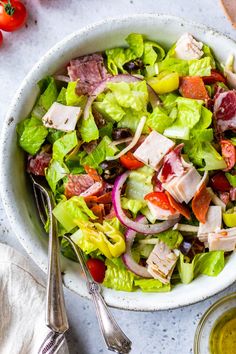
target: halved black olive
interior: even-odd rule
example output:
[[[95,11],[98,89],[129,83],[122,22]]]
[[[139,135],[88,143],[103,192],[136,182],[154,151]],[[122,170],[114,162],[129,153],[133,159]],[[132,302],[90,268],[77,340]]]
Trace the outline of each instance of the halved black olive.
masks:
[[[103,171],[102,173],[102,177],[105,181],[110,182],[114,182],[117,176],[118,176],[125,170],[119,162],[119,160],[113,160],[111,161],[103,161],[100,165]]]
[[[128,128],[117,128],[112,131],[112,139],[115,140],[126,139],[124,138],[132,137],[132,133],[130,129]]]

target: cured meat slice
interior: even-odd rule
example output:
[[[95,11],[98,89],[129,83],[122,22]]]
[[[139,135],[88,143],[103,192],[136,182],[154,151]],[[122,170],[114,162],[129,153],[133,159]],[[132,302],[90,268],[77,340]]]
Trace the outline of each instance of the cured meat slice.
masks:
[[[86,55],[70,61],[70,65],[67,67],[68,71],[68,76],[69,74],[71,80],[74,81],[78,80],[76,91],[78,95],[84,95],[91,94],[95,87],[102,81],[108,77],[107,71],[104,65],[104,61],[102,55],[98,53],[94,53],[96,54]]]
[[[184,173],[184,168],[181,157],[181,151],[184,145],[185,144],[179,144],[164,157],[163,164],[162,168],[158,176],[159,181],[163,183],[166,183],[170,181],[173,177],[178,176],[182,176]]]
[[[214,105],[214,114],[216,127],[218,131],[219,132],[223,132],[227,130],[232,130],[236,129],[236,93],[235,89],[230,91],[222,92],[216,97]]]
[[[27,172],[30,173],[35,174],[33,175],[45,176],[45,170],[48,166],[50,162],[51,158],[51,154],[50,154],[46,152],[42,151],[34,157],[30,156],[29,155],[27,167]]]
[[[82,193],[89,189],[94,183],[94,180],[88,175],[87,174],[73,175],[70,174],[68,177],[68,181],[65,186],[65,195],[67,198],[71,198],[73,196],[78,196]]]

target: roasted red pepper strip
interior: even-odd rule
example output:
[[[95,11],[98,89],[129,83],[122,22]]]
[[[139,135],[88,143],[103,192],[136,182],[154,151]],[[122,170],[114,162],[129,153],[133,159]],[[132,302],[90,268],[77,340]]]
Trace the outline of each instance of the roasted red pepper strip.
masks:
[[[180,81],[180,86],[179,90],[182,96],[187,98],[203,100],[209,99],[209,97],[208,93],[206,89],[202,78],[198,76],[185,76],[187,77],[182,77]]]
[[[216,70],[212,69],[211,71],[211,75],[210,76],[206,76],[202,77],[204,84],[208,85],[213,84],[217,82],[223,82],[225,85],[226,81],[226,78],[222,75],[224,74],[222,74]]]
[[[182,215],[186,217],[189,221],[191,219],[191,215],[190,211],[187,207],[187,206],[182,204],[178,202],[172,197],[170,193],[166,191],[165,194],[167,195],[170,205],[178,212]]]
[[[120,161],[122,165],[123,166],[129,170],[134,170],[139,168],[145,165],[140,161],[135,158],[132,152],[129,151],[128,153],[120,157]]]
[[[204,183],[203,183],[199,190],[196,193],[192,201],[192,209],[194,214],[199,222],[204,223],[206,222],[206,217],[209,207],[211,200],[211,196],[206,188],[206,184]]]

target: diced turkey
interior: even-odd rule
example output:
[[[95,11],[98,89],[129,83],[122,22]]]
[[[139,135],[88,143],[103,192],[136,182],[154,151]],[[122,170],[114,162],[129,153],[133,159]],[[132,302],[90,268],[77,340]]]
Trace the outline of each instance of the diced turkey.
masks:
[[[155,131],[152,131],[147,137],[142,144],[138,147],[134,153],[134,156],[145,164],[151,167],[157,171],[160,166],[160,164],[164,157],[170,150],[175,145],[173,141],[167,138]]]
[[[148,201],[148,207],[153,217],[157,220],[167,220],[175,218],[177,218],[180,214],[176,212],[175,213],[171,213],[170,210],[165,210],[159,207]]]
[[[179,255],[179,251],[177,250],[171,250],[164,242],[160,241],[159,241],[154,248],[147,260],[147,265],[148,265],[147,269],[150,274],[156,279],[160,280],[162,283],[167,284],[170,282],[170,279],[178,259]]]
[[[232,228],[228,229],[223,229],[217,232],[213,233],[209,233],[208,238],[209,250],[211,251],[222,250],[226,252],[233,251],[235,250],[236,246],[236,228]]]
[[[202,52],[203,43],[196,40],[194,38],[191,34],[187,33],[184,33],[179,39],[176,43],[175,52],[176,59],[177,58],[186,60],[199,59],[200,59],[204,53]]]
[[[76,124],[81,113],[81,107],[66,106],[56,102],[55,101],[47,112],[42,118],[44,126],[58,130],[65,131],[71,131],[75,130]]]
[[[222,225],[222,208],[219,206],[210,206],[208,210],[206,221],[206,223],[204,224],[200,222],[199,227],[198,233],[198,237],[201,242],[207,242],[208,240],[208,233],[211,233],[221,229]]]

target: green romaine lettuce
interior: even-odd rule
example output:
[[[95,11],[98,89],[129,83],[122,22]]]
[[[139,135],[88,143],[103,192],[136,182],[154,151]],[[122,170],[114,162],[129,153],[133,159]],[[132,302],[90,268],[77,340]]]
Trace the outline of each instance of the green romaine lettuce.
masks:
[[[71,238],[75,244],[79,246],[82,250],[84,252],[87,254],[91,254],[90,253],[95,251],[97,248],[93,243],[89,241],[84,233],[79,229],[74,233],[71,236]]]
[[[66,105],[66,93],[67,89],[64,87],[62,87],[61,91],[60,91],[58,96],[57,98],[57,102],[62,104],[65,105]]]
[[[129,128],[134,134],[140,121],[140,120],[144,115],[148,117],[149,115],[149,113],[144,111],[137,111],[130,108],[126,109],[125,110],[125,115],[120,122],[117,123],[118,128]],[[147,130],[147,126],[146,123],[143,129],[143,133],[149,133],[149,130]]]
[[[156,130],[158,132],[162,134],[168,127],[172,125],[175,119],[171,118],[171,117],[164,108],[158,106],[156,107],[155,107],[153,111],[148,117],[147,122],[146,120],[146,125],[152,129],[152,130]]]
[[[143,56],[142,59],[144,64],[147,65],[153,65],[157,62],[159,62],[163,60],[165,56],[165,52],[163,48],[158,44],[156,42],[150,41],[145,41],[144,44]]]
[[[75,91],[77,83],[76,81],[71,81],[73,82],[69,82],[65,93],[66,105],[71,106],[77,106],[84,107],[85,104],[87,99],[86,96],[82,95],[82,96],[77,95],[76,91]]]
[[[236,187],[236,175],[233,175],[227,172],[225,175],[226,175],[226,177],[231,185],[232,187]]]
[[[32,111],[31,115],[38,118],[42,118],[44,115],[49,109],[53,103],[57,100],[58,94],[57,87],[55,81],[56,80],[52,77],[48,76],[38,82],[38,87],[39,85],[41,95],[39,97]]]
[[[83,221],[87,221],[90,219],[89,218],[93,220],[97,219],[97,218],[93,213],[87,206],[86,202],[84,201],[83,197],[77,196],[75,196],[66,201],[62,201],[56,205],[56,206],[53,211],[53,213],[56,218],[66,231],[69,232],[74,228],[77,226],[77,220]]]
[[[143,81],[127,83],[126,82],[114,83],[108,83],[107,86],[113,93],[118,103],[121,107],[130,108],[135,109],[133,110],[139,111],[145,109],[147,105],[148,101],[148,94],[146,81],[145,80]]]
[[[96,108],[106,119],[118,122],[122,119],[125,114],[125,112],[119,103],[118,103],[114,94],[110,92],[108,92],[105,96],[103,100],[104,101],[96,102],[95,105]]]
[[[105,278],[103,282],[103,286],[117,290],[122,291],[129,291],[129,292],[133,291],[134,278],[134,274],[127,270],[121,260],[120,260],[119,264],[115,258],[113,263],[113,260],[106,259],[106,262],[105,262],[107,269],[106,268]]]
[[[114,156],[115,154],[118,150],[116,147],[111,145],[111,140],[106,136],[104,136],[100,143],[98,145],[92,152],[91,154],[86,156],[87,157],[82,158],[81,165],[87,165],[93,168],[98,168],[100,163],[106,159],[106,157],[110,156]]]
[[[85,119],[80,120],[79,129],[83,142],[89,142],[93,140],[97,140],[99,137],[99,131],[95,122],[92,112],[90,111],[89,117],[85,120]]]
[[[211,58],[209,57],[205,57],[201,59],[195,59],[190,61],[189,70],[189,76],[207,76],[211,75],[211,68],[212,70],[211,63]]]
[[[56,192],[57,184],[60,180],[64,178],[69,172],[68,168],[67,167],[64,163],[61,163],[58,161],[51,160],[51,161],[48,168],[47,167],[45,176],[48,183],[54,194]]]
[[[138,212],[139,211],[147,205],[145,204],[147,204],[145,200],[140,200],[130,199],[123,197],[121,199],[121,204],[123,209],[130,210],[136,217],[136,215]]]
[[[200,274],[211,276],[217,276],[221,272],[224,267],[224,251],[210,251],[212,252],[198,254],[194,257],[193,261],[190,263],[185,262],[184,256],[181,253],[178,263],[178,269],[180,277],[182,283],[187,284],[189,283]]]
[[[154,172],[152,168],[145,166],[135,170],[131,171],[131,172],[127,181],[126,194],[126,198],[130,199],[139,200],[143,201],[145,195],[153,191],[152,179],[153,175]]]
[[[175,249],[179,247],[183,240],[183,237],[179,231],[170,229],[170,230],[165,231],[158,234],[157,237],[162,241],[171,249]]]
[[[134,281],[134,285],[140,287],[143,292],[167,292],[171,290],[171,286],[170,284],[166,284],[166,285],[162,283],[157,279],[138,279]]]
[[[66,154],[68,154],[73,148],[77,146],[78,142],[76,131],[72,131],[67,133],[60,138],[55,141],[53,145],[53,154],[52,156],[53,160],[58,161],[62,163]]]
[[[48,129],[43,125],[42,120],[34,117],[31,117],[26,119],[19,123],[17,127],[18,139],[19,144],[23,150],[24,149],[27,152],[32,155],[34,155],[38,152],[45,140],[48,134]]]
[[[159,73],[163,72],[164,71],[172,72],[176,72],[181,76],[185,76],[189,75],[189,62],[186,60],[179,59],[175,58],[166,57],[164,60],[158,63]]]

